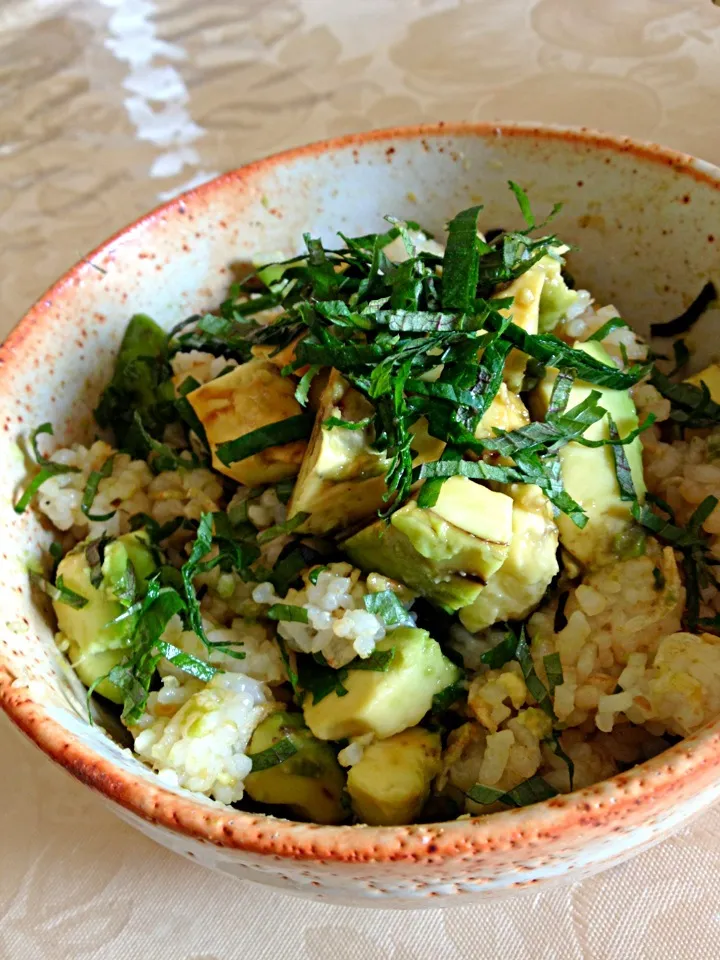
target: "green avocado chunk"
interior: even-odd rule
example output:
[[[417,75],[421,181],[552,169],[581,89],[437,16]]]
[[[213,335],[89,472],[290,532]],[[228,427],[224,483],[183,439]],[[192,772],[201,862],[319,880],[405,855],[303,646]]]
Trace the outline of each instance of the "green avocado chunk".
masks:
[[[68,641],[67,655],[81,681],[89,687],[121,661],[132,637],[136,619],[131,616],[117,623],[111,623],[146,591],[148,578],[157,566],[145,531],[137,531],[120,537],[105,546],[101,582],[97,587],[92,585],[90,566],[85,553],[88,543],[82,543],[64,557],[58,567],[57,576],[61,577],[65,586],[87,600],[86,604],[77,609],[56,599],[53,603],[60,631]],[[103,680],[95,691],[116,703],[122,703],[123,695],[113,683]]]
[[[295,753],[281,762],[250,774],[245,778],[245,789],[249,796],[258,802],[274,805],[287,805],[293,814],[307,821],[325,824],[338,824],[347,818],[347,811],[343,803],[345,776],[330,745],[316,738],[305,725],[301,714],[279,711],[270,715],[260,723],[254,732],[248,748],[248,756],[252,757],[288,738],[296,749]]]
[[[436,504],[431,508],[421,508],[412,500],[392,515],[389,526],[380,520],[346,540],[343,547],[354,564],[369,572],[374,571],[404,583],[448,612],[453,612],[473,602],[488,579],[501,565],[507,556],[512,535],[512,499],[504,494],[492,491],[464,477],[454,476],[443,484]]]
[[[303,707],[306,723],[316,737],[325,740],[337,740],[371,733],[380,739],[417,725],[431,707],[433,696],[460,679],[460,670],[443,655],[440,645],[424,630],[406,627],[396,629],[377,644],[377,651],[395,651],[386,670],[349,669],[347,677],[343,682],[347,692],[342,696],[332,692],[316,703],[307,695]]]
[[[609,446],[593,448],[572,442],[560,450],[563,481],[568,492],[583,508],[588,516],[588,522],[584,528],[578,528],[566,514],[560,514],[557,519],[561,543],[570,554],[587,567],[599,566],[617,560],[617,546],[632,523],[631,503],[620,498],[613,453]],[[582,402],[593,389],[601,392],[600,403],[612,416],[622,439],[639,425],[635,405],[628,391],[596,386],[577,380],[570,393],[568,408]],[[643,501],[646,489],[643,473],[641,440],[637,437],[632,443],[623,447],[631,469],[633,483],[639,500]],[[537,418],[545,418],[557,372],[553,371],[547,374],[532,394],[531,403]],[[591,342],[576,342],[573,347],[610,366],[614,364],[601,343]],[[584,435],[589,440],[607,439],[609,435],[609,422],[605,418],[588,427]]]
[[[541,333],[548,332],[554,329],[557,324],[577,298],[577,291],[570,289],[567,285],[562,275],[562,266],[560,261],[546,256],[540,261],[545,267],[545,280],[540,297],[538,326]]]
[[[348,775],[348,789],[354,811],[360,821],[372,825],[398,825],[412,823],[418,816],[429,794],[431,782],[441,769],[441,741],[439,733],[415,726],[386,739],[375,742],[366,747],[360,760],[350,768]]]
[[[324,426],[332,418],[356,423],[372,416],[373,409],[370,403],[333,369],[320,400],[320,405],[311,436],[288,507],[289,519],[301,512],[310,514],[301,528],[302,532],[321,535],[367,521],[382,505],[386,487],[384,476],[388,463],[382,455],[371,448],[369,428],[359,429]]]

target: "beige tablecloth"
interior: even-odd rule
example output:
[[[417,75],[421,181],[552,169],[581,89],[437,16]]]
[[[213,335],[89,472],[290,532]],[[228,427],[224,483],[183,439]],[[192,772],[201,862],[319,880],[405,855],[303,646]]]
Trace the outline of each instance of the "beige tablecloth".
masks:
[[[121,225],[171,194],[263,154],[328,135],[386,125],[440,119],[514,118],[589,125],[665,142],[720,163],[720,8],[708,0],[132,0],[0,0],[0,243],[1,335],[62,270]],[[0,957],[105,960],[224,960],[237,957],[274,960],[437,960],[441,958],[569,960],[715,960],[720,956],[720,810],[625,866],[575,886],[476,907],[417,913],[392,913],[310,904],[216,876],[163,851],[120,822],[86,790],[49,764],[3,722],[0,726],[0,761],[4,779],[0,809]]]

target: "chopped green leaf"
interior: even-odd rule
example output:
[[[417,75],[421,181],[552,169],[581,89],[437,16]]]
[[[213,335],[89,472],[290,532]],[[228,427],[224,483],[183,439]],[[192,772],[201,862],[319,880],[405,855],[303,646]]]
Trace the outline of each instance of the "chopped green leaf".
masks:
[[[444,688],[433,696],[432,700],[431,713],[436,714],[445,712],[454,704],[466,695],[467,689],[463,680],[458,680]]]
[[[365,671],[386,672],[394,658],[396,649],[392,647],[387,650],[374,650],[368,657],[362,658],[358,656],[345,666],[342,670],[346,671]]]
[[[543,661],[547,678],[549,696],[553,697],[556,686],[561,686],[564,682],[563,671],[559,653],[555,652],[544,656]]]
[[[666,322],[651,324],[650,330],[653,337],[673,337],[678,336],[689,331],[702,315],[716,300],[718,295],[713,283],[708,281],[703,287],[697,297],[683,313],[672,320]]]
[[[14,507],[16,513],[21,514],[27,509],[35,494],[46,481],[52,477],[66,473],[79,472],[79,468],[61,463],[57,463],[42,455],[39,450],[37,439],[40,434],[46,434],[53,435],[53,429],[51,423],[47,422],[37,427],[30,435],[30,440],[36,462],[41,468],[40,472],[36,475],[27,487]]]
[[[291,533],[300,527],[308,519],[309,514],[305,512],[299,512],[290,519],[266,529],[257,535],[257,542],[260,544],[265,544],[281,536]]]
[[[514,807],[521,807],[544,801],[557,796],[558,791],[540,776],[535,776],[518,785],[510,791],[504,792],[495,788],[480,784],[474,786],[465,794],[474,802],[484,805],[488,805],[498,802]]]
[[[100,481],[111,476],[113,469],[115,455],[110,455],[99,470],[91,472],[87,481],[81,505],[81,510],[88,520],[96,522],[103,522],[112,519],[117,511],[114,510],[102,515],[94,515],[90,512],[97,493]]]
[[[569,785],[571,791],[574,783],[575,766],[573,761],[563,748],[561,743],[558,731],[554,730],[549,738],[544,739],[544,743],[550,748],[553,753],[565,763],[568,769]]]
[[[317,566],[312,569],[309,574],[308,578],[311,584],[316,585],[319,577],[322,572],[329,568],[326,566]]]
[[[465,310],[469,309],[475,296],[478,284],[480,249],[477,227],[478,215],[483,207],[475,206],[458,213],[448,224],[448,238],[443,260],[443,282],[442,305],[445,310]]]
[[[303,606],[276,603],[270,606],[266,614],[269,619],[279,621],[290,621],[308,624],[308,610]]]
[[[606,322],[591,335],[587,337],[587,341],[602,341],[617,329],[630,328],[628,323],[619,317],[615,317]]]
[[[516,659],[516,653],[519,639],[511,629],[506,635],[496,646],[482,654],[480,658],[483,664],[493,669],[499,669],[506,663],[512,660]]]
[[[402,625],[415,627],[415,622],[393,591],[389,589],[372,594],[365,595],[364,600],[365,609],[379,617],[389,627],[394,627]]]
[[[219,444],[215,451],[218,458],[224,465],[228,466],[252,456],[268,448],[306,439],[309,435],[313,424],[313,417],[308,414],[300,414],[253,430],[233,440]]]
[[[282,763],[294,755],[298,752],[298,748],[292,738],[286,735],[281,740],[262,751],[248,755],[252,762],[252,772],[254,773],[274,767]]]
[[[43,592],[47,594],[55,602],[63,603],[75,609],[81,609],[87,605],[88,599],[82,596],[76,592],[65,586],[62,575],[58,576],[54,585],[35,573],[30,571],[30,578],[32,583]]]
[[[634,485],[631,468],[623,445],[615,443],[610,447],[613,455],[616,476],[621,500],[628,502],[633,502],[637,500],[637,493]],[[610,439],[617,442],[620,438],[618,430],[612,416],[608,413]]]
[[[307,371],[301,378],[295,391],[295,398],[301,406],[306,406],[308,401],[308,396],[311,385],[320,368],[319,364],[314,364],[309,367]]]

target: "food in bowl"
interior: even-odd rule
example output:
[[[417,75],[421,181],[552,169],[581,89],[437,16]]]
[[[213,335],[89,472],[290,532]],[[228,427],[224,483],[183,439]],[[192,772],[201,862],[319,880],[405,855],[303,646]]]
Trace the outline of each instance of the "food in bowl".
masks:
[[[443,819],[525,805],[601,780],[658,753],[720,713],[720,597],[713,571],[718,555],[720,469],[714,464],[720,420],[720,371],[715,366],[681,383],[611,306],[598,308],[564,271],[565,245],[535,220],[525,193],[512,183],[525,224],[521,230],[479,232],[477,206],[455,215],[443,245],[415,224],[395,221],[385,233],[346,238],[333,251],[307,235],[305,252],[287,261],[260,265],[237,283],[217,312],[187,318],[167,334],[144,314],[132,317],[95,416],[102,435],[91,444],[41,453],[42,424],[31,437],[38,470],[15,507],[20,513],[32,504],[54,527],[58,538],[31,578],[51,600],[58,627],[57,642],[92,698],[116,705],[137,754],[165,782],[236,806],[319,823],[398,824]],[[688,313],[657,332],[686,328],[715,294],[709,283]]]

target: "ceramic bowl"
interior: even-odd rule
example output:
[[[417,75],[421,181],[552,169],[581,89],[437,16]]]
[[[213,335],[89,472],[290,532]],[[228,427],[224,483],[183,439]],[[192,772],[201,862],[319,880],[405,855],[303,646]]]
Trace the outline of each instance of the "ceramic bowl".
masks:
[[[417,220],[439,232],[448,216],[467,205],[485,203],[484,225],[516,225],[519,217],[506,180],[522,183],[539,212],[562,200],[556,231],[578,247],[571,264],[576,279],[645,330],[650,321],[679,314],[709,275],[720,273],[720,170],[701,161],[661,148],[588,131],[510,124],[452,125],[364,133],[293,150],[234,171],[166,204],[113,237],[70,270],[26,315],[0,351],[0,552],[0,701],[9,716],[48,756],[98,793],[122,818],[167,847],[227,874],[252,879],[298,894],[340,902],[413,906],[463,903],[597,871],[651,845],[711,804],[720,794],[720,721],[652,760],[604,783],[524,809],[447,823],[401,827],[317,826],[236,811],[183,791],[170,789],[85,717],[83,691],[55,649],[51,627],[30,597],[26,563],[52,538],[31,512],[18,518],[11,507],[28,468],[17,442],[36,424],[52,420],[59,443],[89,438],[93,403],[110,374],[116,349],[130,314],[145,311],[167,327],[188,314],[214,306],[226,293],[233,264],[261,251],[295,253],[304,230],[331,242],[337,229],[350,234],[380,229],[384,213]],[[716,347],[707,319],[693,334],[708,356]]]

